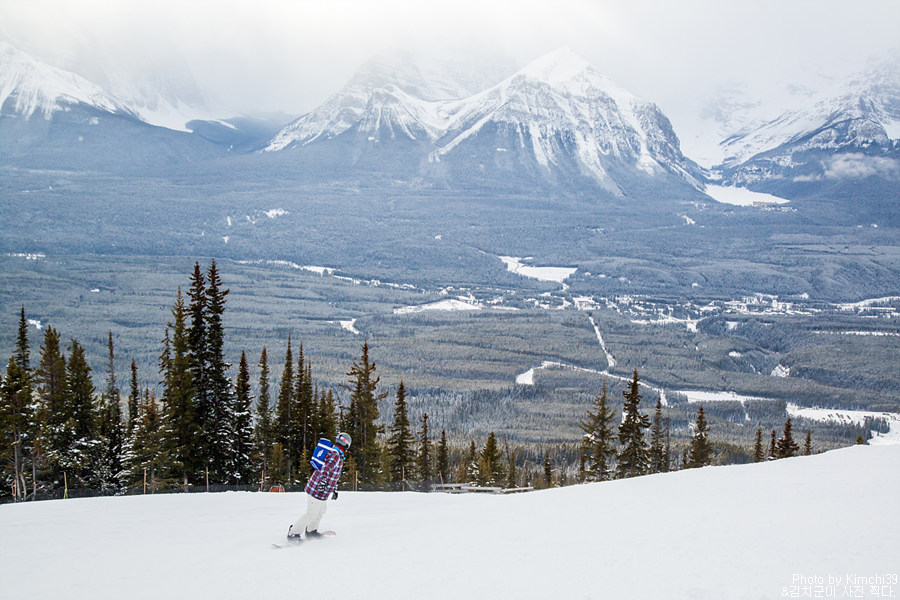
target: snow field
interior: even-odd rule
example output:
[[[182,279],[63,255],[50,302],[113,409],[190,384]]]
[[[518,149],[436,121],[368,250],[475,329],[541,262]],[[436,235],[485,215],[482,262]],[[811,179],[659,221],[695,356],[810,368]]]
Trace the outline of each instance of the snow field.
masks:
[[[160,495],[56,501],[0,506],[0,527],[4,548],[0,571],[5,597],[89,599],[213,598],[217,600],[277,597],[342,598],[559,598],[698,599],[779,598],[795,572],[819,577],[897,573],[897,544],[900,522],[892,516],[900,490],[900,446],[860,446],[813,456],[753,465],[710,468],[509,496],[342,492],[339,501],[331,501],[321,527],[338,530],[338,537],[276,552],[270,548],[305,507],[304,494],[246,493]]]

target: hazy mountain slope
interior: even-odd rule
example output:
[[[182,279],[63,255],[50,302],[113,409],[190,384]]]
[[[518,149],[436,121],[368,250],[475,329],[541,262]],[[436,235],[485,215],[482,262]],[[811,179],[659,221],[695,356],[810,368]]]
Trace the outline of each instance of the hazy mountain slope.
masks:
[[[833,196],[835,187],[846,181],[867,181],[872,196],[881,197],[880,182],[900,183],[900,53],[896,52],[879,61],[850,81],[815,96],[805,106],[787,112],[767,123],[747,128],[721,142],[727,158],[717,169],[727,184],[751,187],[757,189],[777,189],[788,196],[816,195]]]
[[[0,158],[3,164],[33,168],[53,168],[74,170],[135,171],[162,166],[209,159],[221,155],[222,150],[201,137],[154,126],[142,120],[137,109],[76,74],[53,67],[37,60],[3,41],[0,45],[0,137],[4,150]]]

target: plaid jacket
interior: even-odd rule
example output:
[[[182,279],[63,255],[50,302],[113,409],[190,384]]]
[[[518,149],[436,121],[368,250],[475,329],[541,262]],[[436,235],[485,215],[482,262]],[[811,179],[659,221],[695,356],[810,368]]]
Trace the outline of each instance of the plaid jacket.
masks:
[[[325,457],[323,466],[312,474],[305,488],[306,493],[319,500],[327,500],[337,486],[340,478],[344,462],[344,454],[336,445]]]

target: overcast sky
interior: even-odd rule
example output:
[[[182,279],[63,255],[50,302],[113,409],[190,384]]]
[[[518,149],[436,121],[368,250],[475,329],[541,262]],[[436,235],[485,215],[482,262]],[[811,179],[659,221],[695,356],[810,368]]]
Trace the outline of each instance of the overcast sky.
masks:
[[[295,115],[310,110],[344,83],[358,66],[380,50],[392,47],[453,51],[459,49],[509,57],[521,66],[550,51],[566,45],[627,89],[676,115],[698,110],[698,103],[723,83],[744,86],[758,94],[777,94],[786,81],[812,82],[821,75],[840,78],[863,64],[866,58],[897,47],[900,0],[667,0],[578,1],[564,0],[514,1],[288,0],[3,0],[0,4],[0,36],[51,64],[76,71],[90,79],[170,76],[181,85],[191,77],[223,106],[235,111],[281,111]]]

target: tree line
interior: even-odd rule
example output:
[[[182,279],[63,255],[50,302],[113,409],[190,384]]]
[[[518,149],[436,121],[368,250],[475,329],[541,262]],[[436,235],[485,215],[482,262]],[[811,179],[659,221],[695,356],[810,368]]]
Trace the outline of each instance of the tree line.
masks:
[[[631,381],[623,394],[624,398],[621,422],[615,427],[616,412],[610,405],[605,378],[600,392],[579,424],[584,434],[577,481],[603,481],[666,472],[679,468],[699,468],[713,464],[713,444],[710,438],[710,429],[703,406],[699,404],[688,445],[684,448],[680,458],[673,455],[669,420],[663,418],[661,397],[657,399],[653,419],[640,411],[641,399],[638,371],[634,369]],[[753,458],[755,462],[787,458],[801,454],[801,448],[793,439],[792,420],[788,416],[781,438],[773,429],[768,447],[763,445],[761,428],[757,429]],[[807,431],[802,453],[806,455],[812,454],[812,432]]]
[[[344,473],[345,484],[364,488],[429,489],[432,483],[464,482],[503,487],[548,487],[568,482],[564,474],[555,476],[549,447],[530,469],[521,449],[502,448],[493,431],[480,449],[472,439],[466,449],[449,443],[445,430],[434,436],[427,412],[416,425],[409,421],[407,388],[399,381],[391,423],[381,422],[378,405],[388,394],[379,390],[380,381],[366,341],[359,359],[351,364],[344,387],[347,405],[339,405],[333,390],[318,386],[301,342],[295,351],[290,332],[277,391],[273,389],[267,348],[261,348],[255,398],[246,351],[241,352],[234,381],[227,375],[232,366],[225,359],[223,318],[228,297],[214,260],[205,271],[195,262],[186,294],[179,287],[162,338],[159,360],[160,394],[141,385],[136,362],[132,359],[127,390],[121,390],[115,368],[115,349],[110,331],[104,387],[98,392],[82,346],[72,338],[67,345],[54,327],[45,328],[37,364],[32,368],[25,307],[21,309],[16,344],[0,386],[0,477],[4,483],[0,495],[20,500],[70,488],[88,488],[106,494],[120,494],[137,487],[151,490],[188,489],[215,484],[242,485],[303,484],[311,471],[309,459],[319,437],[333,439],[339,429],[353,437]],[[669,471],[680,462],[673,455],[669,422],[662,417],[662,403],[658,398],[653,419],[642,413],[637,370],[624,393],[622,420],[617,426],[605,383],[580,425],[583,432],[575,481],[601,481]],[[680,467],[702,467],[713,462],[708,422],[701,405]],[[779,440],[774,432],[767,452],[758,429],[754,459],[761,460],[791,456],[800,450],[791,435],[790,418]],[[803,451],[812,452],[809,432]]]

